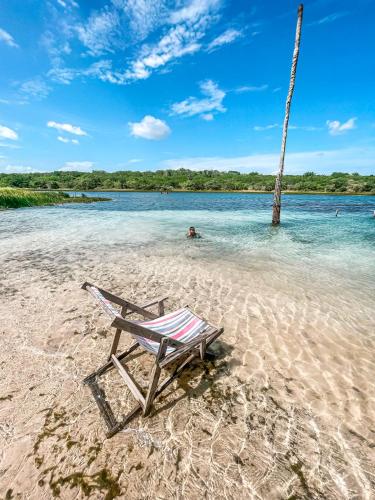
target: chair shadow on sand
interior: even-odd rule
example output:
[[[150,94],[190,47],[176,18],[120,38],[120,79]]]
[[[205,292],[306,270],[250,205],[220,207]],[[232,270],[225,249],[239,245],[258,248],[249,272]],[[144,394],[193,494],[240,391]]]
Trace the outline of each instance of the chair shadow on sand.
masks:
[[[209,350],[206,355],[207,361],[204,363],[198,359],[193,360],[190,365],[180,377],[176,381],[175,387],[173,387],[159,398],[158,403],[149,416],[152,417],[161,414],[177,405],[181,401],[185,399],[200,399],[211,389],[212,389],[219,380],[230,375],[230,367],[240,363],[236,360],[232,359],[228,362],[234,347],[221,340],[217,340],[212,348],[215,352],[214,356]],[[169,399],[173,395],[182,389],[184,393],[170,401],[162,405],[161,404],[164,400]],[[196,383],[197,377],[200,380]]]

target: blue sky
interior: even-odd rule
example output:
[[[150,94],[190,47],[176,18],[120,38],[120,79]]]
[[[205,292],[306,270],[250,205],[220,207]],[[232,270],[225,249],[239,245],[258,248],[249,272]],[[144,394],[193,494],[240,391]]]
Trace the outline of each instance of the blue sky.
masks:
[[[102,0],[1,0],[0,12],[0,172],[20,172],[66,170],[153,170],[163,168],[184,168],[272,172],[277,170],[285,103],[288,86],[298,3],[291,0]],[[311,170],[323,173],[337,171],[375,173],[375,74],[374,41],[375,2],[368,0],[307,0],[305,6],[300,57],[287,146],[286,173],[300,173]]]

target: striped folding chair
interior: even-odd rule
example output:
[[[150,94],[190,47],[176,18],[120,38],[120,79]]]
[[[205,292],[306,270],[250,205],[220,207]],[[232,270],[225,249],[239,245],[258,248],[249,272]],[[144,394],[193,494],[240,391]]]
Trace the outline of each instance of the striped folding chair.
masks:
[[[146,417],[149,413],[154,399],[161,394],[195,357],[199,356],[203,360],[209,345],[222,334],[224,330],[211,325],[191,311],[187,306],[167,314],[164,313],[164,303],[167,297],[156,299],[141,306],[135,305],[96,286],[86,282],[81,286],[92,295],[112,320],[111,326],[116,329],[107,362],[94,372],[84,379],[84,383],[90,388],[101,413],[108,427],[107,438],[112,436],[127,425],[141,410]],[[115,367],[137,401],[135,407],[118,422],[103,392],[98,383],[99,377]],[[139,347],[155,357],[155,359],[146,391],[142,389],[130,373],[125,363],[126,358]],[[118,355],[117,350],[122,331],[130,333],[134,340],[130,348]],[[162,370],[172,364],[175,364],[173,372],[159,385],[159,380]],[[141,315],[144,319],[140,321],[136,321],[124,318],[134,313]],[[151,312],[148,308],[158,305],[158,314]]]

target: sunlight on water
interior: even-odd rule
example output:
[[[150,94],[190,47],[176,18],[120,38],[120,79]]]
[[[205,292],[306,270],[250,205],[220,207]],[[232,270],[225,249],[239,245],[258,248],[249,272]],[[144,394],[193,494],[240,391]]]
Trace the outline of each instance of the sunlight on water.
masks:
[[[0,218],[1,252],[6,254],[16,248],[51,248],[55,249],[99,244],[131,246],[143,245],[153,245],[172,248],[179,252],[192,254],[197,258],[221,258],[239,261],[244,266],[253,265],[255,260],[272,260],[295,266],[309,266],[321,273],[334,272],[346,273],[358,280],[372,280],[374,268],[375,219],[372,215],[375,205],[374,197],[368,196],[329,196],[307,195],[285,196],[283,202],[282,225],[276,229],[270,225],[272,195],[174,193],[167,195],[156,193],[111,193],[112,201],[103,203],[16,210],[2,213]],[[187,241],[184,233],[191,224],[204,236],[201,240]],[[340,211],[337,218],[335,214],[337,207]]]
[[[12,481],[22,463],[30,465],[30,490],[45,482],[49,470],[65,479],[81,468],[98,442],[103,443],[103,451],[86,470],[118,470],[119,462],[139,493],[146,475],[129,473],[142,462],[143,472],[163,470],[168,486],[170,476],[185,482],[191,498],[200,498],[196,470],[208,492],[207,498],[216,498],[219,484],[225,498],[370,498],[374,487],[373,472],[374,422],[374,378],[375,217],[375,197],[366,196],[284,196],[281,227],[270,226],[272,195],[172,193],[111,193],[112,202],[13,210],[0,213],[0,300],[1,336],[0,360],[6,392],[1,392],[3,426],[1,447],[9,458],[0,481]],[[199,362],[186,379],[181,379],[157,405],[151,417],[137,419],[112,441],[103,441],[103,423],[81,380],[106,357],[112,336],[109,320],[80,287],[87,280],[135,302],[145,303],[155,297],[168,296],[168,312],[186,304],[203,317],[225,329],[222,339],[212,346],[218,357],[203,372]],[[107,377],[102,383],[118,417],[130,410],[133,401],[118,377]],[[144,388],[151,360],[136,356],[132,361]],[[160,497],[160,474],[148,478],[147,490]],[[61,419],[50,430],[45,411],[51,407]],[[187,240],[186,229],[194,224],[203,239]],[[132,339],[123,337],[124,349]],[[32,463],[44,463],[40,470]]]

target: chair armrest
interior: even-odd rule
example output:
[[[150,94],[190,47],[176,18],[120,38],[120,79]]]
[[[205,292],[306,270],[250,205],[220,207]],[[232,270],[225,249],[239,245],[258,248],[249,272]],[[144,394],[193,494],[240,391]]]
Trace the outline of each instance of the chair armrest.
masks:
[[[164,296],[166,297],[156,298],[152,300],[152,301],[145,304],[141,306],[144,310],[145,309],[152,306],[156,304],[159,304],[163,302],[169,298],[168,296]]]
[[[159,317],[164,315],[164,301],[168,299],[167,295],[166,297],[158,298],[155,299],[150,302],[147,303],[140,306],[138,306],[139,310],[138,313],[142,314],[141,310],[145,310],[154,305],[158,304],[158,309],[159,315],[155,315],[155,317]],[[130,311],[123,314],[123,318],[130,315],[134,313],[134,312],[135,311],[131,310]]]
[[[159,366],[163,368],[180,357],[186,354],[201,344],[203,340],[205,340],[218,331],[216,327],[213,327],[209,325],[206,330],[189,342],[184,344],[176,349],[160,361]]]
[[[168,299],[168,297],[166,296],[164,297],[158,298],[142,306],[143,309],[145,309],[150,307],[156,304],[158,304],[158,309],[159,317],[164,315],[165,314],[164,301]]]

